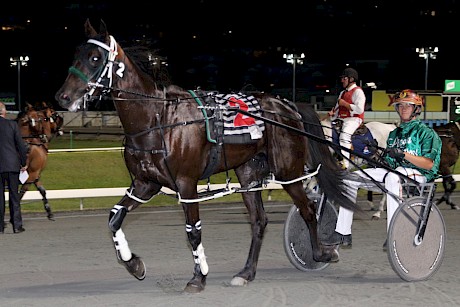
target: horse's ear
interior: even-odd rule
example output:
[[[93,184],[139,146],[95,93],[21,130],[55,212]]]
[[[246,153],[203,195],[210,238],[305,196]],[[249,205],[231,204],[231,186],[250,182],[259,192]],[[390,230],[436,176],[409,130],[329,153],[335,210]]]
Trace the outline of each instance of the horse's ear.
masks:
[[[102,19],[100,22],[100,28],[99,33],[102,34],[106,34],[108,32],[107,29],[105,22]]]
[[[85,23],[84,25],[86,36],[90,38],[94,37],[98,34],[97,33],[91,24],[89,18],[88,18]]]

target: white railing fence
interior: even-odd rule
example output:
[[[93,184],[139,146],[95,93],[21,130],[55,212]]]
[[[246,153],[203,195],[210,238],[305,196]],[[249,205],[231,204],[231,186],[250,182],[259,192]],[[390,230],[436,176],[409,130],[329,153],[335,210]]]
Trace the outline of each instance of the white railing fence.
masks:
[[[108,197],[121,197],[125,195],[128,187],[120,187],[116,188],[100,188],[78,189],[46,190],[46,195],[47,199],[80,199],[80,210],[84,209],[83,199],[87,198]],[[42,197],[39,191],[27,191],[22,200],[25,201],[32,201],[41,200]],[[282,189],[281,184],[270,183],[264,186],[264,190],[272,191],[273,190]],[[226,187],[226,184],[213,184],[209,186],[210,190],[218,190]],[[162,193],[174,196],[175,192],[165,187],[161,189]],[[208,188],[208,185],[197,185],[197,191],[202,191]],[[240,187],[240,184],[229,184],[227,188],[231,189]],[[5,192],[5,198],[7,202],[9,200],[9,196],[7,192]],[[269,194],[269,200],[271,199]]]
[[[80,199],[80,210],[84,209],[83,201],[85,198],[106,197],[122,197],[127,191],[128,187],[119,187],[117,188],[101,188],[79,189],[48,190],[47,191],[46,195],[48,199]],[[42,197],[39,191],[29,191],[24,195],[23,200],[41,200]],[[270,183],[263,189],[268,191],[282,189],[281,184]],[[211,190],[215,190],[225,188],[225,184],[214,184],[210,186]],[[176,193],[168,188],[162,188],[162,193],[172,195]],[[197,185],[197,191],[202,191],[208,187],[207,185]],[[239,188],[240,184],[229,184],[229,188]],[[452,175],[456,181],[460,181],[460,175]],[[5,194],[6,201],[9,199],[7,191]],[[442,179],[437,179],[436,182],[441,183]]]

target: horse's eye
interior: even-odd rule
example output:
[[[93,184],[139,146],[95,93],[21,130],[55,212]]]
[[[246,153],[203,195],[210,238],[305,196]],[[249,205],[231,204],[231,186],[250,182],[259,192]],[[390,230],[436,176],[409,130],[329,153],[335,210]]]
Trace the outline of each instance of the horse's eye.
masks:
[[[100,58],[101,57],[95,56],[93,56],[91,60],[92,64],[95,65],[96,65]]]

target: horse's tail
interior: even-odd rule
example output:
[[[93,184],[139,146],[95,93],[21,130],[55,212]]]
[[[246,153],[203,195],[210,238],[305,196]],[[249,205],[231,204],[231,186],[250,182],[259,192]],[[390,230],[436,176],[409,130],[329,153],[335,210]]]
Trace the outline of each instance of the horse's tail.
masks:
[[[348,172],[341,169],[337,161],[333,156],[329,148],[328,142],[325,138],[318,114],[312,109],[308,110],[300,111],[304,122],[304,128],[307,133],[318,137],[318,141],[310,137],[308,141],[310,161],[306,162],[311,169],[316,169],[320,163],[321,167],[317,176],[319,186],[328,198],[344,208],[354,211],[361,211],[362,209],[356,204],[356,200],[351,200],[345,184],[343,180],[346,179]]]

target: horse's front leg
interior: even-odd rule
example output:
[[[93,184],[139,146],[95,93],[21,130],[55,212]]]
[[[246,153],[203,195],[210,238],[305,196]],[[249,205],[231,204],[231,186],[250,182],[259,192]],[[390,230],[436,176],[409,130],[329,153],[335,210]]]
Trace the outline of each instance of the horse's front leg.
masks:
[[[130,274],[131,274],[139,280],[143,280],[146,275],[146,271],[144,262],[138,256],[131,252],[123,230],[121,228],[123,221],[128,211],[127,207],[122,205],[126,197],[125,195],[122,200],[118,204],[114,206],[110,212],[109,221],[109,229],[112,231],[113,241],[116,252],[117,257],[120,263],[124,265]]]
[[[198,203],[183,203],[183,209],[185,214],[186,224],[186,233],[192,249],[192,254],[194,261],[194,266],[193,277],[187,284],[184,290],[190,293],[198,293],[204,290],[206,283],[206,279],[209,269],[204,252],[204,249],[201,238],[202,228],[201,221],[199,215],[199,207]]]
[[[258,261],[261,249],[264,234],[268,221],[266,213],[263,206],[261,191],[251,192],[242,193],[243,200],[248,211],[250,220],[252,237],[249,253],[244,268],[234,276],[231,282],[232,286],[245,286],[249,281],[253,281],[255,279]]]
[[[121,228],[124,218],[129,211],[133,210],[143,203],[147,202],[160,191],[161,186],[154,184],[146,185],[138,184],[143,188],[135,188],[136,185],[133,183],[130,188],[123,197],[118,204],[113,207],[110,212],[108,225],[110,230],[112,231],[113,242],[117,257],[120,263],[124,265],[130,274],[131,274],[139,280],[143,280],[146,275],[146,270],[145,265],[141,258],[135,254],[131,252],[123,230]]]

